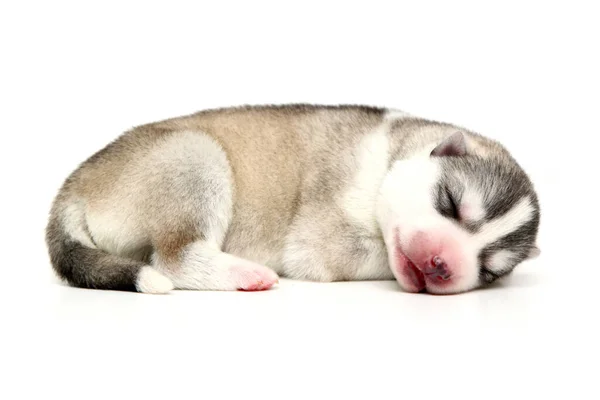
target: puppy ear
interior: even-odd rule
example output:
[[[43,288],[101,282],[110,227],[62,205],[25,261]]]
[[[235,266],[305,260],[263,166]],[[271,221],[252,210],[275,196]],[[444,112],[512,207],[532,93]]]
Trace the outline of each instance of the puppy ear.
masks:
[[[467,154],[467,146],[465,138],[463,132],[457,131],[448,137],[432,150],[430,156],[434,157],[455,156],[463,156]]]
[[[540,255],[541,251],[538,246],[533,246],[530,250],[528,254],[527,259],[532,259],[536,258]]]

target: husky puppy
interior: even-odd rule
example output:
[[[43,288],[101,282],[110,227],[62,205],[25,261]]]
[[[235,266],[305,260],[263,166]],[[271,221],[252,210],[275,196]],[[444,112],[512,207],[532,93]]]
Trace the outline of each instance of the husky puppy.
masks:
[[[46,236],[51,262],[57,274],[75,287],[161,293],[175,289],[208,290],[265,290],[278,282],[278,276],[316,281],[396,279],[404,291],[443,294],[465,292],[492,282],[512,272],[519,263],[540,253],[536,244],[540,215],[538,200],[529,177],[501,144],[458,126],[423,119],[399,111],[363,106],[286,105],[282,106],[249,106],[211,110],[132,128],[81,164],[65,181],[52,206]]]

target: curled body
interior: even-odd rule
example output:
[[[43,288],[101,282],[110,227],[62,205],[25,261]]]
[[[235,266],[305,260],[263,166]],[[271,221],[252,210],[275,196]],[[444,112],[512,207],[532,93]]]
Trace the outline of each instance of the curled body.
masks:
[[[275,284],[279,276],[303,280],[326,281],[394,279],[408,292],[459,293],[483,286],[511,272],[519,263],[539,253],[536,243],[540,212],[536,194],[528,176],[500,143],[458,126],[419,118],[397,110],[360,106],[283,105],[238,107],[210,110],[137,127],[123,134],[80,165],[66,180],[53,203],[46,234],[51,262],[57,274],[75,287],[160,293],[176,289],[207,290],[264,290]]]

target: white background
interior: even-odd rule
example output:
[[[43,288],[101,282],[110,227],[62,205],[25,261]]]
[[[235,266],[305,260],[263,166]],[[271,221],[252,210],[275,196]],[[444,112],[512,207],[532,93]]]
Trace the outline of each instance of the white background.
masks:
[[[28,398],[241,398],[521,398],[551,395],[598,399],[598,254],[597,160],[600,108],[598,11],[593,2],[469,2],[370,2],[363,3],[228,1],[165,2],[159,6],[152,2],[2,2],[0,8],[0,157],[2,178],[2,236],[0,398]],[[49,206],[60,184],[76,165],[130,127],[207,108],[232,105],[287,102],[360,103],[399,108],[422,116],[460,124],[502,141],[529,172],[538,189],[542,206],[541,258],[523,264],[509,281],[486,290],[446,297],[404,294],[394,282],[323,284],[283,281],[277,289],[261,293],[178,292],[167,296],[77,290],[55,283],[42,238]]]

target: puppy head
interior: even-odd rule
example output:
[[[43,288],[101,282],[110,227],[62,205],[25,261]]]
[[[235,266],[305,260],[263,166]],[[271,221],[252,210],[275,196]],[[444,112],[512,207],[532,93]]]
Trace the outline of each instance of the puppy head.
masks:
[[[456,132],[421,152],[393,163],[381,186],[377,204],[377,217],[386,242],[391,270],[402,288],[410,292],[425,291],[436,294],[446,294],[464,292],[492,282],[500,277],[508,274],[523,260],[539,255],[536,240],[540,217],[537,196],[527,175],[505,150],[495,143],[496,148],[486,149],[472,137],[460,132]]]

